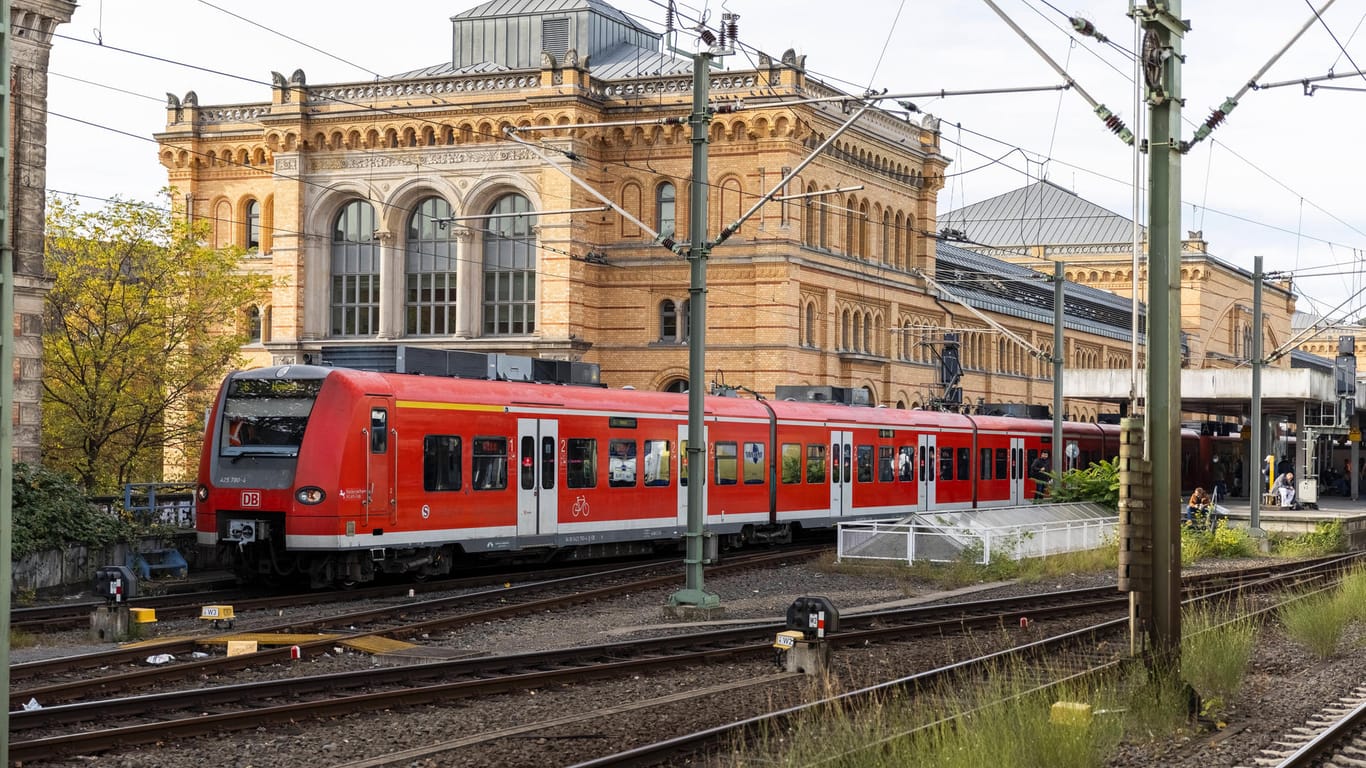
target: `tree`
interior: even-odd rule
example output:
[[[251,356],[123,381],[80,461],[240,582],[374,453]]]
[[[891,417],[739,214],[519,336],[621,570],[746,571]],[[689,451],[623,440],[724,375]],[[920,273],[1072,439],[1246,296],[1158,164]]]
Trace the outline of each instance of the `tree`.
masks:
[[[46,267],[54,282],[45,309],[42,448],[45,466],[74,476],[88,491],[115,492],[126,482],[160,480],[168,449],[197,455],[202,432],[201,417],[225,371],[240,361],[239,349],[246,339],[238,319],[245,308],[260,301],[270,286],[267,278],[240,270],[242,250],[208,248],[208,224],[190,225],[163,207],[117,199],[98,211],[86,212],[71,198],[55,197],[47,207]]]

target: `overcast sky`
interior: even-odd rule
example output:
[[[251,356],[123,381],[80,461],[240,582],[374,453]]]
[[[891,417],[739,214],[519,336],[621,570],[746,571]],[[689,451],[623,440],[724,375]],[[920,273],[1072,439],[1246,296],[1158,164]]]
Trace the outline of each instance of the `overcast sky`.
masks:
[[[309,84],[365,81],[450,60],[450,16],[478,5],[474,0],[298,3],[271,0],[82,0],[72,22],[59,28],[51,60],[48,189],[90,196],[153,200],[166,181],[151,135],[165,129],[165,94],[196,91],[201,105],[269,102],[271,71],[305,70]],[[1250,90],[1224,125],[1184,157],[1182,230],[1202,230],[1214,256],[1250,271],[1259,253],[1270,270],[1294,271],[1302,310],[1338,315],[1366,307],[1360,295],[1366,250],[1366,196],[1362,189],[1366,79],[1352,73],[1366,62],[1366,0],[1338,1],[1258,81],[1265,84],[1338,73],[1328,89],[1305,97],[1302,85]],[[740,40],[777,58],[789,47],[804,55],[809,73],[854,93],[868,88],[897,93],[1052,86],[1062,78],[982,1],[871,0],[835,4],[826,0],[726,0],[725,9],[740,14]],[[1046,178],[1112,211],[1131,216],[1133,153],[1103,127],[1078,92],[913,99],[921,109],[939,116],[951,176],[940,195],[941,213]],[[1255,3],[1184,2],[1183,14],[1193,26],[1184,43],[1187,139],[1216,106],[1235,93],[1315,15],[1307,1],[1279,0]],[[997,5],[1088,92],[1134,127],[1133,64],[1134,31],[1121,0],[997,0]],[[665,13],[654,0],[616,0],[611,4],[658,31]],[[1052,6],[1089,19],[1121,49],[1070,35],[1066,17]],[[721,3],[689,0],[678,4],[681,16],[695,19],[707,7],[715,24],[723,9]],[[731,68],[752,67],[748,55],[728,59]]]

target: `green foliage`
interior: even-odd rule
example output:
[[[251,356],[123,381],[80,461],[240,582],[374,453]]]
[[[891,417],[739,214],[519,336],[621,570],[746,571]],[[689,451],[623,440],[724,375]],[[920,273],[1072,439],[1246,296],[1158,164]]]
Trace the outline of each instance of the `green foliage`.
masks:
[[[1201,559],[1210,558],[1243,558],[1254,557],[1259,553],[1257,544],[1246,530],[1228,527],[1226,520],[1219,520],[1213,531],[1201,527],[1183,526],[1181,530],[1181,555],[1183,564],[1189,564]]]
[[[1235,605],[1201,605],[1184,610],[1182,623],[1181,668],[1189,682],[1199,693],[1204,703],[1204,716],[1218,719],[1226,703],[1242,686],[1251,656],[1256,644],[1257,624],[1251,619],[1247,610]]]
[[[89,503],[83,490],[65,476],[47,469],[16,463],[14,467],[13,490],[13,528],[12,557],[17,558],[42,550],[60,548],[70,544],[102,546],[118,541],[129,541],[133,532],[131,526],[114,515],[105,513]]]
[[[1352,609],[1341,600],[1337,591],[1321,591],[1307,594],[1280,606],[1276,614],[1289,635],[1309,649],[1311,653],[1321,659],[1328,659],[1336,654],[1339,643],[1352,616]]]
[[[1347,551],[1347,537],[1340,520],[1316,522],[1315,530],[1292,538],[1276,538],[1272,540],[1272,551],[1277,555],[1297,557],[1309,557],[1325,555]]]
[[[1119,475],[1117,462],[1103,459],[1092,463],[1086,469],[1075,469],[1064,472],[1061,476],[1049,475],[1056,479],[1047,502],[1072,502],[1083,501],[1100,503],[1110,510],[1118,510],[1119,494]]]
[[[195,455],[201,428],[199,420],[223,373],[235,364],[245,337],[234,320],[268,291],[269,279],[242,271],[240,249],[211,249],[208,222],[190,225],[161,206],[118,200],[95,212],[82,211],[75,200],[56,196],[48,202],[45,265],[54,282],[47,299],[43,343],[44,363],[42,452],[47,466],[72,475],[91,492],[114,492],[130,480],[160,479],[166,453]]]

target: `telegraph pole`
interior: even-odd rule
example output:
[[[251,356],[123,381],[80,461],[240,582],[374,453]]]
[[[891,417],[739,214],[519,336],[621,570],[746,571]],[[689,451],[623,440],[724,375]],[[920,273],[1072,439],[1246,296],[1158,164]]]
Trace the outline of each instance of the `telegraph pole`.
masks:
[[[1266,465],[1262,453],[1263,424],[1262,401],[1263,343],[1262,291],[1264,286],[1263,257],[1259,255],[1254,257],[1253,292],[1253,325],[1250,355],[1251,381],[1251,406],[1250,461],[1245,463],[1245,470],[1249,472],[1247,486],[1252,489],[1249,494],[1250,510],[1250,533],[1259,538],[1265,535],[1260,526],[1260,510],[1262,495],[1267,489],[1261,481],[1260,467]]]
[[[719,596],[704,590],[704,507],[707,469],[707,449],[704,418],[705,374],[706,290],[707,264],[711,246],[707,241],[708,205],[708,149],[711,114],[708,103],[711,51],[699,51],[693,55],[693,109],[689,119],[692,126],[692,178],[689,203],[690,274],[689,305],[689,373],[688,448],[687,530],[685,534],[685,587],[670,596],[670,608],[685,606],[696,609],[711,609],[719,606]]]
[[[1054,380],[1053,384],[1052,461],[1052,471],[1054,475],[1053,488],[1057,488],[1063,471],[1064,449],[1062,434],[1063,382],[1064,355],[1065,287],[1063,261],[1059,260],[1054,262],[1054,327],[1052,364]]]
[[[1164,4],[1131,3],[1130,11],[1145,29],[1141,57],[1150,121],[1148,146],[1150,178],[1149,203],[1148,339],[1149,345],[1145,415],[1149,423],[1153,516],[1153,623],[1148,629],[1149,650],[1156,658],[1174,665],[1180,656],[1180,531],[1179,527],[1180,413],[1180,232],[1181,130],[1181,92],[1182,38],[1190,27],[1180,18],[1180,0],[1169,0]]]

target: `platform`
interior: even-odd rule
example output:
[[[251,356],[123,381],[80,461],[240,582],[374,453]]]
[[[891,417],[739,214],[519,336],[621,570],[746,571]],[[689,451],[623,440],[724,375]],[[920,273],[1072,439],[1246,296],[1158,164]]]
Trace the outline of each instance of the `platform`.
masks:
[[[1349,550],[1366,550],[1366,499],[1353,500],[1349,497],[1320,495],[1316,509],[1293,510],[1262,506],[1259,511],[1259,523],[1263,531],[1294,536],[1313,531],[1318,523],[1336,521],[1341,523],[1347,537]],[[1251,514],[1250,501],[1247,497],[1222,498],[1219,503],[1235,527],[1249,527]]]

